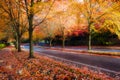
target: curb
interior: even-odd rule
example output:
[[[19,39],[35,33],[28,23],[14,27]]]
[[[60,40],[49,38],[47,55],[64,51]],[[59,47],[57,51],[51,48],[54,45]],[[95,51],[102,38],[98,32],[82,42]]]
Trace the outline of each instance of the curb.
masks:
[[[93,54],[98,55],[102,55],[111,56],[115,56],[120,57],[120,52],[111,52],[103,51],[89,50],[79,50],[69,49],[63,48],[65,49],[61,48],[56,48],[50,47],[52,48],[47,47],[43,47],[39,46],[42,48],[54,50],[57,50],[70,52],[81,53],[82,54],[83,53],[87,53],[91,54],[95,55]]]

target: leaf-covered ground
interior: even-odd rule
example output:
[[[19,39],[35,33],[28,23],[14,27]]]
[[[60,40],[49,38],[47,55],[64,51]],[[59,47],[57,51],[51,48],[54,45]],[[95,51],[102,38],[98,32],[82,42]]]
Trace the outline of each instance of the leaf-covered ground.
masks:
[[[79,68],[65,64],[61,63],[62,62],[54,61],[54,60],[47,57],[41,56],[39,54],[35,54],[35,57],[37,58],[32,59],[28,59],[28,52],[24,52],[24,51],[19,53],[14,50],[11,51],[9,47],[8,49],[4,49],[0,51],[0,80],[116,80],[114,79],[109,77],[103,74],[98,74],[91,71],[86,68]]]

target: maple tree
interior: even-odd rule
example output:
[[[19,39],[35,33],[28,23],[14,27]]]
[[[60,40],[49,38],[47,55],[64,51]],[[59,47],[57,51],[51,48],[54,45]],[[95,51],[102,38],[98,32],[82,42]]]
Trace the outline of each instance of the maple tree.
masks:
[[[120,2],[116,2],[116,5],[112,6],[112,8],[114,11],[110,13],[112,14],[110,14],[106,16],[105,15],[105,20],[102,26],[104,28],[102,29],[107,29],[111,32],[116,34],[120,40],[120,18],[119,20],[120,14],[120,5],[119,4]]]
[[[57,31],[57,24],[54,20],[54,18],[48,18],[42,23],[41,27],[42,25],[42,31],[45,35],[45,39],[46,37],[49,41],[49,46],[52,47],[52,42],[56,35]]]
[[[62,48],[66,47],[65,46],[65,43],[66,39],[69,34],[70,32],[71,34],[71,32],[70,28],[73,24],[72,20],[73,22],[72,17],[70,17],[69,13],[67,8],[69,7],[69,0],[67,1],[57,1],[59,2],[55,4],[58,4],[55,6],[53,14],[55,19],[57,30],[57,35],[61,36],[62,44]]]
[[[58,29],[58,33],[62,38],[61,37],[62,41],[62,48],[66,47],[65,46],[65,40],[67,36],[66,37],[67,33],[66,30],[68,29],[67,24],[67,16],[64,11],[61,11],[56,13],[57,15],[56,14],[57,18],[57,22],[58,24],[57,25]]]
[[[69,6],[67,10],[68,10],[68,14],[72,17],[74,24],[74,28],[81,29],[83,29],[79,26],[84,23],[85,20],[81,17],[83,17],[82,11],[81,7],[82,9],[82,5],[80,3],[79,4],[77,0],[75,1],[71,0],[70,2],[69,0],[69,5],[67,6]]]
[[[92,33],[94,32],[95,24],[98,23],[99,24],[100,23],[99,20],[100,20],[105,16],[109,14],[114,10],[110,8],[114,5],[116,4],[114,3],[112,3],[111,0],[106,1],[108,0],[96,0],[98,1],[94,0],[84,0],[81,2],[77,2],[77,3],[73,1],[74,2],[70,5],[73,6],[74,6],[74,9],[76,7],[78,15],[79,13],[80,18],[81,18],[85,21],[82,23],[86,24],[86,25],[88,29],[89,36],[88,37],[88,50],[91,50],[91,43]]]
[[[10,26],[13,33],[14,37],[16,41],[16,46],[18,47],[16,47],[18,50],[19,53],[21,50],[20,43],[21,45],[21,38],[23,34],[26,30],[27,29],[26,26],[25,21],[21,21],[24,19],[22,18],[23,14],[21,9],[21,5],[22,1],[19,0],[15,1],[17,0],[3,0],[5,1],[0,1],[0,7],[3,12],[4,13],[0,16],[4,16],[4,17],[6,20],[6,25],[9,25]]]
[[[35,0],[24,0],[25,10],[27,16],[29,27],[28,26],[29,30],[28,28],[29,36],[29,43],[30,43],[29,47],[30,47],[29,51],[30,55],[29,53],[29,58],[33,58],[34,57],[33,52],[33,42],[32,35],[33,37],[33,32],[36,26],[40,25],[46,18],[49,13],[50,10],[55,0],[51,1],[53,2],[49,1]]]
[[[89,38],[88,41],[88,48],[90,51],[91,47],[91,41],[92,35],[95,31],[99,32],[103,27],[108,29],[112,32],[116,33],[119,37],[119,18],[118,20],[119,14],[119,1],[115,0],[79,0],[55,0],[16,0],[3,0],[5,1],[0,1],[0,16],[4,16],[5,17],[4,22],[5,20],[7,27],[8,25],[10,26],[15,39],[18,44],[18,51],[20,51],[20,48],[21,38],[24,32],[28,29],[29,38],[30,46],[30,56],[28,57],[33,57],[33,48],[32,43],[33,45],[33,39],[36,40],[41,37],[49,37],[50,41],[50,45],[52,45],[51,43],[53,39],[57,34],[61,36],[62,44],[63,48],[64,47],[66,38],[70,35],[67,34],[70,33],[70,34],[76,32],[76,30],[81,30],[85,31],[85,29],[88,29]],[[43,34],[42,33],[42,29],[39,34],[36,34],[38,33],[33,31],[38,27],[45,27],[43,31],[48,32]],[[71,29],[71,26],[75,26],[73,27]],[[116,2],[111,2],[111,1],[115,1]],[[116,11],[114,10],[112,9],[116,9]],[[42,24],[43,22],[44,26]],[[115,3],[117,2],[118,4]],[[54,19],[53,21],[51,20]],[[5,24],[0,24],[3,25]]]
[[[39,44],[37,43],[45,38],[45,33],[41,27],[36,27],[36,28],[33,33],[33,40],[35,44]]]
[[[0,16],[1,17],[0,20],[1,24],[0,22],[0,40],[2,40],[7,39],[6,42],[8,39],[9,35],[8,37],[7,33],[9,31],[9,27],[5,25],[5,22],[4,22],[2,17]],[[7,27],[7,31],[6,29]]]

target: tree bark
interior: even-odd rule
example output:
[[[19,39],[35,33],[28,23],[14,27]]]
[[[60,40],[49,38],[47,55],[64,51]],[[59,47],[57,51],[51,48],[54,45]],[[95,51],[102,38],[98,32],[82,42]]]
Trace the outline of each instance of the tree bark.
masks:
[[[15,45],[15,47],[18,51],[18,36],[16,36]]]
[[[19,22],[20,23],[18,20],[19,23],[17,23],[17,36],[18,40],[17,38],[18,42],[18,52],[21,52],[21,39],[20,26]],[[19,14],[18,13],[18,15],[19,15]]]
[[[29,32],[29,58],[34,58],[33,51],[33,46],[32,35],[33,31],[31,29]]]
[[[52,39],[50,39],[50,44],[49,45],[51,49],[52,46]]]
[[[29,58],[34,58],[33,51],[33,43],[32,36],[33,32],[32,25],[33,24],[29,23]]]
[[[89,34],[88,39],[88,50],[91,50],[91,22],[88,26],[88,30]]]
[[[21,52],[21,38],[22,37],[18,36],[18,52]]]
[[[32,33],[33,35],[33,14],[30,14],[29,17],[29,58],[34,58],[33,51],[33,40],[32,37],[33,39]]]
[[[26,13],[28,18],[29,28],[28,30],[29,34],[29,58],[34,58],[33,51],[33,42],[32,38],[33,30],[34,29],[33,26],[33,19],[34,15],[33,10],[34,0],[31,0],[30,5],[30,9],[28,8],[28,4],[27,0],[24,0],[26,8]]]
[[[65,48],[65,37],[63,37],[62,44],[62,48]]]
[[[15,41],[14,44],[15,49],[18,50],[18,38],[17,33],[13,33]]]

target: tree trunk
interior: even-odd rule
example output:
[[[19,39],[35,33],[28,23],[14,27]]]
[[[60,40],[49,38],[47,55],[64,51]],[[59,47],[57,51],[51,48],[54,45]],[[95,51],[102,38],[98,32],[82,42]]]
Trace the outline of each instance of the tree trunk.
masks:
[[[18,40],[16,40],[14,46],[15,44],[15,47],[18,51]]]
[[[16,34],[15,43],[14,44],[16,49],[18,50],[18,36]]]
[[[65,37],[63,37],[62,44],[62,48],[65,48]]]
[[[52,46],[52,39],[50,39],[50,44],[49,42],[50,49]]]
[[[18,52],[21,52],[21,38],[22,37],[18,36]]]
[[[88,46],[88,50],[91,50],[91,33],[89,33],[89,37]]]
[[[33,25],[33,17],[34,15],[32,11],[33,3],[34,0],[32,0],[31,4],[31,8],[30,13],[28,18],[29,22],[29,58],[34,58],[34,57],[33,53],[34,55],[33,48],[33,38],[32,40],[33,36],[32,37],[33,33],[33,28],[34,30]]]
[[[17,34],[18,46],[18,52],[21,52],[21,39],[20,30],[20,26],[18,22],[17,27]]]
[[[88,50],[91,50],[91,24],[89,24],[88,27],[89,36],[88,37]]]
[[[33,51],[33,47],[32,34],[33,32],[32,28],[30,28],[29,33],[29,58],[34,58]]]

